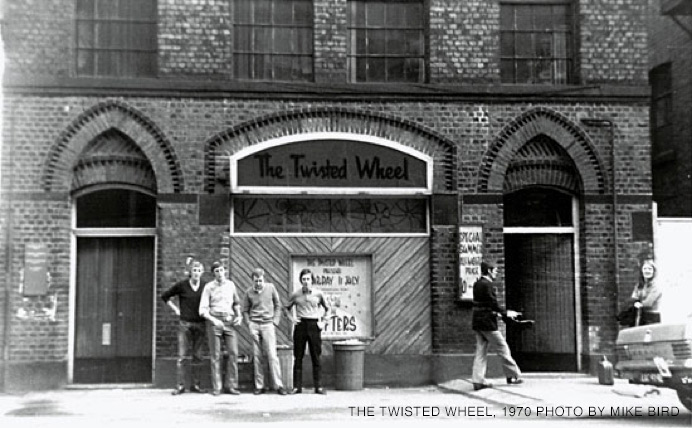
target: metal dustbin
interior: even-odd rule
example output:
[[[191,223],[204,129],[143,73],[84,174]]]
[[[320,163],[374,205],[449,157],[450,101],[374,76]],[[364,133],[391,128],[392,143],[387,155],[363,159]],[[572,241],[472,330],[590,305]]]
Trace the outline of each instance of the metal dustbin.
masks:
[[[333,342],[333,346],[335,361],[335,390],[363,390],[364,366],[364,357],[365,343],[355,340]]]
[[[293,347],[290,345],[277,345],[277,353],[281,370],[283,387],[290,392],[293,388]]]

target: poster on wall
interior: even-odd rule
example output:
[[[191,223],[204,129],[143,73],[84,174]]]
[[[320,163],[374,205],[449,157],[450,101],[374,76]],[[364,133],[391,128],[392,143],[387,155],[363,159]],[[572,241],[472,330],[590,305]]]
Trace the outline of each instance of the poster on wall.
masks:
[[[328,302],[331,307],[325,328],[322,334],[322,339],[329,340],[364,339],[373,337],[372,306],[372,284],[371,255],[357,255],[311,254],[291,256],[291,280],[294,292],[301,288],[298,277],[301,270],[307,268],[311,270],[315,278],[314,286],[323,291]]]
[[[459,287],[459,298],[463,301],[473,301],[473,285],[476,281],[481,276],[480,267],[483,257],[483,225],[463,225],[459,227],[459,272],[460,276]]]

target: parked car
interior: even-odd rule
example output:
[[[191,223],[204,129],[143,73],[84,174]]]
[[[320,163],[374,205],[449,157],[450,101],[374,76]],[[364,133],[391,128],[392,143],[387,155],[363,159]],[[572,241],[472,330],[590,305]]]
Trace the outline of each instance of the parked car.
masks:
[[[652,324],[622,329],[619,333],[616,343],[617,362],[615,366],[615,372],[619,377],[628,379],[631,383],[657,386],[675,389],[682,404],[692,412],[692,318],[688,318],[686,322]]]

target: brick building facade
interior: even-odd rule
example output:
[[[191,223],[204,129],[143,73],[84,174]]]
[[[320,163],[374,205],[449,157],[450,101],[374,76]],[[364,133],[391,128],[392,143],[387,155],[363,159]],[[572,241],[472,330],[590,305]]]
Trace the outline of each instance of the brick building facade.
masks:
[[[499,291],[501,301],[537,320],[534,332],[506,332],[527,370],[590,371],[603,353],[611,355],[618,328],[614,318],[636,280],[636,256],[650,245],[651,187],[646,6],[636,1],[517,2],[432,0],[417,2],[295,1],[293,32],[312,34],[295,54],[310,65],[282,66],[278,35],[267,56],[275,64],[256,67],[243,48],[243,0],[154,1],[152,46],[137,45],[144,61],[124,59],[104,65],[95,58],[109,58],[109,47],[85,28],[98,28],[98,1],[50,1],[7,0],[3,24],[6,61],[3,114],[1,248],[0,266],[3,387],[8,390],[99,382],[87,360],[117,356],[122,376],[106,382],[174,383],[177,322],[157,296],[185,273],[184,258],[192,254],[208,264],[221,258],[242,291],[249,286],[248,272],[259,263],[286,300],[303,257],[359,266],[370,300],[363,311],[370,329],[358,337],[367,341],[365,384],[424,384],[470,374],[475,342],[470,326],[471,307],[461,294],[468,261],[460,261],[459,231],[482,230],[481,257],[496,260],[501,268]],[[250,162],[263,154],[278,160],[286,147],[332,165],[352,156],[371,154],[389,168],[374,173],[380,179],[334,185],[314,178],[300,183],[246,183],[239,169],[250,163],[250,174],[265,175]],[[115,292],[138,309],[129,312],[99,293],[144,276],[141,290]],[[404,66],[372,36],[360,32],[381,30],[385,41],[406,39]],[[414,29],[402,36],[395,24],[375,26],[357,13],[375,17],[383,9]],[[340,222],[321,229],[319,205],[336,218],[343,199],[350,201]],[[521,16],[549,17],[559,23],[547,30],[523,26]],[[263,217],[287,205],[301,207],[260,225],[251,214],[261,205]],[[328,340],[324,346],[327,380],[333,379],[333,354]],[[29,276],[27,265],[35,262],[48,273],[45,282]],[[522,32],[531,33],[529,63],[520,54]],[[117,225],[108,223],[106,207],[130,216]],[[130,204],[109,204],[98,197],[112,190]],[[279,327],[279,343],[290,344],[290,326],[285,318]],[[241,326],[240,354],[251,354],[248,330]],[[135,370],[127,367],[134,357],[149,361]],[[395,214],[409,222],[405,228],[389,218]],[[369,43],[365,54],[356,46],[364,39]],[[415,166],[425,172],[407,181]],[[106,258],[123,253],[132,259]]]

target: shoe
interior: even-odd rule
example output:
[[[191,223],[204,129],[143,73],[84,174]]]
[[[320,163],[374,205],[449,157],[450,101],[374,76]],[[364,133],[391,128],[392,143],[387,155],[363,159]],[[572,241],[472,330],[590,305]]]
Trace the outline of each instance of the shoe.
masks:
[[[190,388],[190,392],[194,393],[198,393],[202,394],[206,392],[206,390],[202,388],[197,384],[195,384]]]
[[[293,391],[292,389],[291,394],[301,394],[302,392],[302,388],[293,388]]]
[[[317,387],[319,388],[315,388],[315,393],[317,394],[326,395],[326,391],[321,387]]]
[[[277,393],[280,395],[287,395],[287,391],[282,387],[280,387],[279,389],[278,387]]]
[[[258,388],[260,389],[255,389],[253,392],[254,395],[260,395],[265,393],[267,391],[263,388]]]
[[[179,385],[170,393],[173,395],[179,395],[185,393],[186,391],[183,385]]]
[[[240,391],[235,388],[226,388],[224,391],[225,393],[233,395],[240,395]]]
[[[520,384],[524,383],[524,380],[520,378],[516,377],[507,377],[506,380],[507,384]]]
[[[221,391],[215,390],[212,393],[213,396],[219,396],[221,393]]]
[[[488,388],[492,388],[492,384],[486,383],[488,384],[474,383],[473,382],[473,387],[475,391],[476,391]]]

